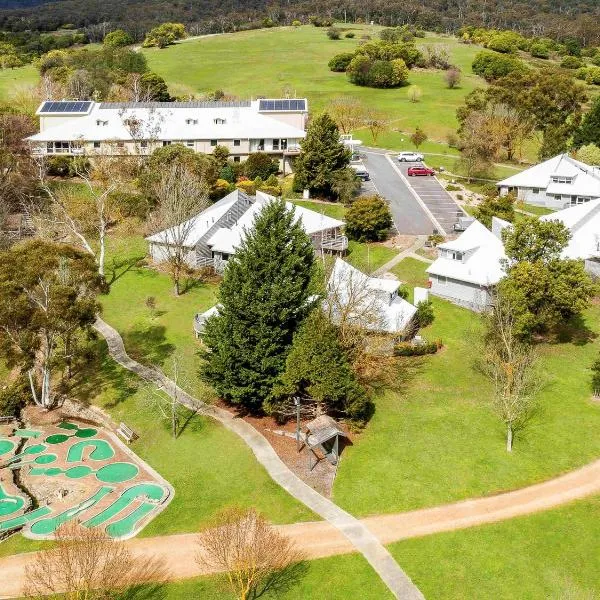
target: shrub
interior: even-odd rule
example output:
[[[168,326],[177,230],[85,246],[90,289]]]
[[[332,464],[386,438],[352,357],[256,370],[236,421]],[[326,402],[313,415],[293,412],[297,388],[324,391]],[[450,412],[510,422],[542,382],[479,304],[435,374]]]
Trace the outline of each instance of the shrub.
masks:
[[[254,181],[248,180],[244,180],[236,182],[236,187],[244,192],[249,195],[255,195],[256,189]]]
[[[20,410],[29,402],[31,393],[29,383],[25,377],[19,377],[16,381],[0,389],[0,416],[19,416]]]
[[[235,189],[235,185],[223,179],[217,179],[210,193],[211,200],[215,201],[220,199]]]
[[[331,27],[333,24],[333,20],[329,19],[322,18],[317,16],[310,16],[308,21],[316,27]]]
[[[434,246],[436,246],[441,243],[444,242],[445,238],[440,234],[432,234],[428,236],[427,240]]]
[[[122,217],[136,217],[142,219],[146,219],[150,211],[154,204],[145,196],[141,194],[132,193],[124,191],[115,191],[110,194],[110,202],[118,211]]]
[[[236,175],[231,165],[227,164],[220,170],[219,174],[219,178],[226,181],[230,183],[235,183],[236,179]]]
[[[349,238],[360,241],[382,241],[386,236],[393,223],[389,207],[386,201],[378,195],[358,198],[352,205],[347,212],[345,218],[346,224],[345,231]]]
[[[66,156],[52,156],[47,160],[46,169],[47,174],[51,176],[55,176],[66,177],[71,176],[72,164],[72,157]]]
[[[477,54],[472,64],[472,69],[474,73],[482,77],[488,81],[493,81],[507,75],[512,72],[525,70],[524,64],[519,60],[509,56],[505,56],[486,51],[483,51]]]
[[[409,75],[409,70],[407,65],[403,58],[398,58],[391,61],[392,69],[393,76],[392,81],[393,86],[400,86],[405,84],[408,79]]]
[[[338,72],[345,72],[354,57],[354,53],[341,53],[336,55],[329,61],[328,66],[331,71]]]
[[[355,37],[355,33],[353,32],[348,32],[345,34],[345,38],[349,39],[353,39]]]
[[[562,60],[560,64],[561,68],[572,69],[578,69],[583,66],[583,62],[579,58],[572,56],[565,56]]]
[[[600,85],[600,67],[590,66],[587,70],[585,77],[586,84],[594,85]]]
[[[487,47],[497,52],[504,53],[514,53],[519,49],[526,49],[528,41],[518,33],[511,31],[503,31],[492,34],[487,43]]]
[[[267,154],[263,152],[257,152],[249,155],[244,164],[244,174],[250,179],[254,179],[257,177],[261,177],[261,179],[266,180],[270,175],[275,174],[279,171],[279,164]]]
[[[332,26],[327,29],[327,37],[331,40],[339,40],[340,38],[340,30],[337,28]]]
[[[134,41],[130,34],[121,29],[117,29],[107,34],[104,38],[103,43],[105,46],[114,48],[119,47],[124,47],[133,44]]]
[[[358,54],[350,62],[346,70],[349,80],[356,85],[368,85],[369,74],[372,64],[371,59],[367,56]]]
[[[451,67],[445,72],[444,76],[446,84],[449,89],[453,89],[457,87],[460,83],[461,79],[461,71],[456,67]]]
[[[545,44],[537,42],[539,43],[532,43],[530,47],[530,52],[531,56],[537,58],[548,59],[550,55],[549,48]]]
[[[433,323],[435,317],[433,307],[432,301],[422,301],[417,304],[417,311],[415,314],[415,322],[418,328],[424,328]]]
[[[296,27],[300,27],[302,24],[299,20],[295,20],[293,21],[292,22],[292,26]]]
[[[401,342],[395,345],[394,350],[394,355],[403,357],[420,356],[431,354],[435,354],[441,347],[441,340],[420,344],[413,344],[409,342]]]

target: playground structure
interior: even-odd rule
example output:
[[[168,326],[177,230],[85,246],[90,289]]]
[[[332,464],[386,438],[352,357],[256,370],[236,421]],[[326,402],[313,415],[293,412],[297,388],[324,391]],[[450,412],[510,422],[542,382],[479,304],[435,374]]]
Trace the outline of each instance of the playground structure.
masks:
[[[117,437],[105,429],[68,420],[54,425],[46,424],[25,429],[4,424],[0,425],[0,537],[18,530],[26,537],[37,539],[51,539],[62,524],[75,519],[86,527],[100,527],[112,539],[127,539],[134,536],[166,507],[175,494],[172,486],[121,442]]]

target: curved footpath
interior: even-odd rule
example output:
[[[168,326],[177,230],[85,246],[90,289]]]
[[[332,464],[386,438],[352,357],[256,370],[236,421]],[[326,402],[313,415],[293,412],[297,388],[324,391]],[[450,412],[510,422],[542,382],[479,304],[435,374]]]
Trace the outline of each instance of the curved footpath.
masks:
[[[188,394],[163,374],[154,369],[142,365],[127,355],[121,336],[116,330],[98,317],[94,328],[105,337],[111,355],[115,361],[144,379],[160,384],[165,392],[187,406],[219,421],[228,429],[240,436],[253,452],[275,482],[342,533],[352,543],[353,549],[361,553],[375,570],[396,598],[407,600],[424,600],[424,597],[396,562],[388,551],[366,525],[321,495],[296,476],[281,460],[267,440],[249,424],[223,409],[205,404]]]
[[[278,526],[280,531],[290,537],[309,560],[359,551],[366,557],[396,596],[405,599],[424,598],[381,545],[405,539],[481,525],[551,509],[573,501],[600,493],[600,460],[550,480],[521,489],[496,495],[402,513],[368,517],[359,521],[307,486],[284,465],[263,436],[241,419],[237,419],[227,411],[200,403],[178,388],[178,398],[202,413],[217,419],[244,439],[275,481],[325,519],[321,522],[300,523]],[[125,542],[133,553],[139,556],[154,556],[163,560],[172,580],[183,579],[206,574],[194,560],[198,549],[196,533],[146,538],[136,538]],[[169,393],[173,393],[174,384],[155,370],[143,366],[127,357],[120,334],[99,319],[95,327],[106,337],[111,354],[121,365],[146,379],[162,384]],[[35,559],[36,553],[14,555],[0,559],[0,572],[2,576],[1,598],[14,598],[22,595],[25,565]]]

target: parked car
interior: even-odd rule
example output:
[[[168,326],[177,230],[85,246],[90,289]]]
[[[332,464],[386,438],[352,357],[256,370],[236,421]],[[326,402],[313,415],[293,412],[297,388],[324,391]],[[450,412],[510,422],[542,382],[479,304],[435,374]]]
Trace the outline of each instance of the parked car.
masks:
[[[362,164],[350,164],[351,168],[356,172],[357,177],[363,181],[369,181],[370,179],[370,175],[368,171],[365,166],[361,163]]]
[[[416,152],[406,151],[407,152],[402,152],[397,155],[397,160],[400,162],[423,162],[424,156]]]
[[[435,171],[432,169],[425,166],[414,166],[409,168],[407,172],[408,176],[431,176],[435,175]]]

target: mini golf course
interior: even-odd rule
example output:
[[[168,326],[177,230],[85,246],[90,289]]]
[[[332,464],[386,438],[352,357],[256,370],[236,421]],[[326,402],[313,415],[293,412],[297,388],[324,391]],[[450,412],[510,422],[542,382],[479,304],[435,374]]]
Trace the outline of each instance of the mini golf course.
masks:
[[[51,539],[60,526],[75,519],[86,527],[100,527],[113,539],[125,539],[134,536],[169,503],[174,494],[173,488],[115,437],[100,428],[85,426],[65,420],[59,424],[32,429],[14,429],[10,435],[0,436],[0,534],[21,529],[24,536],[40,539]],[[19,474],[18,480],[13,476]]]

